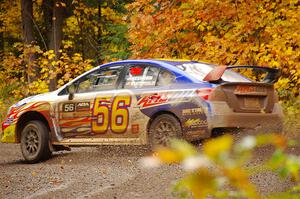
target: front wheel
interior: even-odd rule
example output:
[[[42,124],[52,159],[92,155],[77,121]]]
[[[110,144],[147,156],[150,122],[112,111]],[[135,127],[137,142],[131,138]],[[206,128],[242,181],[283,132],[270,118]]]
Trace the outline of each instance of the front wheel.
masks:
[[[171,137],[172,138],[181,138],[182,136],[182,131],[180,123],[175,117],[169,114],[163,114],[158,116],[157,116],[153,121],[150,126],[149,133],[149,144],[151,148],[154,148],[158,146],[164,146],[168,144]]]
[[[47,159],[51,156],[51,153],[49,145],[49,131],[45,124],[43,122],[39,121],[31,121],[26,124],[26,125],[21,134],[21,149],[23,156],[28,163],[34,163]]]

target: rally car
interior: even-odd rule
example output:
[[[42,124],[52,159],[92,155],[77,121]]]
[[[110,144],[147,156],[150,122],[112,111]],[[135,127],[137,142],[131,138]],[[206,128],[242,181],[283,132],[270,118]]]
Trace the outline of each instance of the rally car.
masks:
[[[254,66],[218,66],[202,62],[174,60],[125,60],[101,65],[81,75],[55,91],[23,99],[9,108],[7,117],[2,125],[2,136],[1,141],[7,143],[20,143],[23,156],[27,162],[34,163],[49,158],[52,152],[60,148],[59,146],[90,145],[144,145],[148,144],[153,147],[167,143],[170,137],[179,137],[191,141],[210,137],[213,132],[219,129],[230,128],[252,128],[263,127],[265,131],[282,132],[282,113],[273,84],[278,79],[279,70],[270,68]],[[246,68],[259,69],[268,73],[262,82],[254,82],[234,71],[234,68]]]

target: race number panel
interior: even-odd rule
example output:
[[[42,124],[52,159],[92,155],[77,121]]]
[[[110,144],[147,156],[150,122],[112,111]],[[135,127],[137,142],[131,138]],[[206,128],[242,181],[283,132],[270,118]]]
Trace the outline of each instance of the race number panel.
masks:
[[[109,128],[114,134],[121,134],[125,133],[128,127],[129,123],[129,110],[131,103],[131,96],[125,95],[127,96],[117,96],[113,97],[109,96],[103,97],[98,97],[95,99],[94,106],[92,112],[92,132],[96,134],[105,134]]]

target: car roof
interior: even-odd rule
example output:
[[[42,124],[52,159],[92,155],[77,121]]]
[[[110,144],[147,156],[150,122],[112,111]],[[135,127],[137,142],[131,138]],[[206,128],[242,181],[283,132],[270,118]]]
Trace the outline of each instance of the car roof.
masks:
[[[168,64],[174,66],[187,63],[199,63],[199,62],[191,60],[179,59],[163,59],[157,58],[159,59],[138,59],[126,60],[111,62],[101,65],[101,67],[104,66],[106,66],[114,64],[118,64],[135,63],[144,63],[161,64]]]
[[[159,59],[136,59],[128,60],[116,61],[107,63],[100,66],[98,67],[106,67],[111,65],[122,64],[152,64],[159,65],[166,69],[168,69],[174,72],[178,73],[182,75],[186,75],[183,71],[177,68],[176,66],[183,64],[192,63],[201,63],[211,65],[211,64],[203,62],[193,61],[194,60],[176,59],[161,59],[157,58]]]
[[[189,74],[182,70],[177,67],[176,66],[184,64],[193,63],[200,63],[209,65],[213,65],[212,64],[204,62],[201,61],[201,62],[191,60],[183,59],[163,59],[157,58],[159,59],[140,59],[124,60],[111,62],[98,66],[100,67],[95,67],[98,68],[107,67],[118,64],[148,64],[159,65],[159,66],[172,72],[177,77],[184,78],[182,79],[185,83],[186,81],[190,82],[199,83],[199,80],[196,79]]]
[[[201,63],[211,65],[213,65],[208,63],[182,59],[161,59],[157,58],[159,59],[136,59],[116,61],[103,64],[88,71],[80,75],[65,85],[66,86],[70,84],[83,76],[100,68],[112,66],[118,64],[151,64],[158,65],[174,73],[176,77],[184,77],[183,80],[184,81],[199,83],[199,80],[197,80],[188,74],[184,71],[180,70],[177,66],[182,64],[191,63]],[[62,90],[64,86],[56,90],[58,91]]]

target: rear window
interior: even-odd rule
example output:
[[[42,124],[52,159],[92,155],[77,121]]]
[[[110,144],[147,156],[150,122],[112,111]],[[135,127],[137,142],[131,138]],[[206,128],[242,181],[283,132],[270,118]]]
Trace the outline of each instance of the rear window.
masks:
[[[211,65],[202,63],[184,63],[186,64],[177,65],[176,67],[184,71],[192,76],[198,80],[203,81],[203,80],[208,73],[216,67],[215,65]],[[243,76],[242,75],[230,70],[226,70],[223,75],[222,78],[223,81],[232,82],[251,82],[250,80]]]

